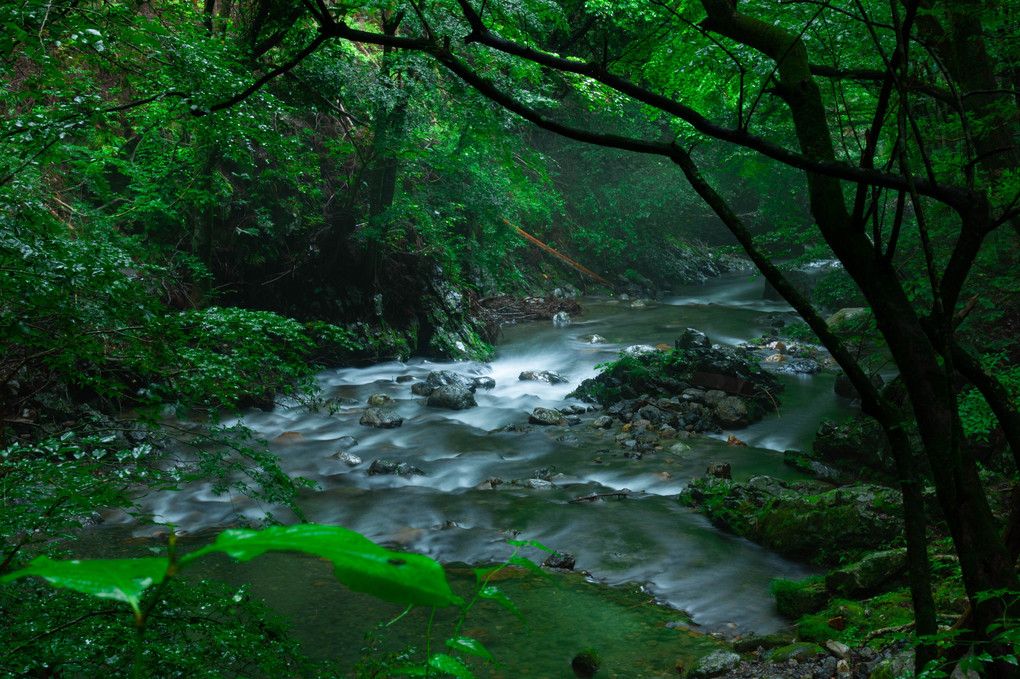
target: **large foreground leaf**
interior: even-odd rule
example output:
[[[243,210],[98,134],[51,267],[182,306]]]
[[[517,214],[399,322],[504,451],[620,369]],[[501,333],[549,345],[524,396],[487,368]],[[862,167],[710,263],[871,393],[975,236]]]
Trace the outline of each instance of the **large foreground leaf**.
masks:
[[[212,552],[223,552],[238,560],[247,561],[269,551],[298,551],[319,556],[333,562],[336,577],[351,589],[367,593],[387,601],[408,605],[443,606],[463,604],[462,599],[452,593],[441,565],[426,556],[391,551],[381,547],[356,532],[341,527],[302,524],[288,527],[272,527],[260,530],[232,530],[223,532],[213,544],[182,558],[181,566]]]
[[[0,582],[6,583],[25,576],[40,576],[56,587],[63,587],[102,598],[108,598],[128,603],[138,614],[141,594],[150,586],[163,582],[170,560],[160,557],[133,559],[101,559],[56,561],[40,555],[26,567],[0,578]]]

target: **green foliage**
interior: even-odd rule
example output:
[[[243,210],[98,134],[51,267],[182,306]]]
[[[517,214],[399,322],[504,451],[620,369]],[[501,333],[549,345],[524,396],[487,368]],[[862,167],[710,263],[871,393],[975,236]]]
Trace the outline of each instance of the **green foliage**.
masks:
[[[277,390],[295,394],[312,391],[310,358],[348,352],[356,346],[348,332],[324,322],[305,324],[268,312],[219,307],[180,311],[169,309],[160,298],[162,292],[173,285],[174,274],[165,267],[143,263],[150,252],[137,241],[119,234],[103,216],[86,210],[63,222],[25,198],[0,191],[10,211],[0,217],[0,312],[6,322],[0,324],[0,339],[7,349],[0,363],[0,381],[19,380],[32,382],[37,389],[48,384],[72,385],[116,402],[176,403],[186,408],[201,405],[234,408],[252,402],[271,402]]]
[[[334,671],[308,661],[296,643],[288,638],[289,624],[246,590],[198,579],[190,581],[170,580],[163,590],[161,611],[147,618],[145,645],[141,662],[142,676],[214,678],[268,676],[334,677]],[[65,589],[55,590],[35,578],[25,578],[0,588],[0,633],[7,643],[1,657],[4,670],[16,676],[37,675],[130,677],[137,658],[131,641],[137,633],[136,616],[129,607]]]
[[[991,665],[997,663],[1010,665],[1014,667],[1020,666],[1020,620],[1013,615],[1005,614],[1002,619],[990,624],[985,631],[991,650],[972,649],[961,658],[956,666],[963,673],[974,672],[983,677],[990,669]],[[944,650],[975,647],[972,630],[952,628],[921,641]],[[953,664],[938,659],[933,661],[918,675],[922,679],[941,679],[957,674]],[[1016,604],[1017,591],[1008,590],[980,592],[976,598],[983,601],[994,600],[1002,601],[1008,611],[1010,606]]]
[[[573,393],[579,397],[593,399],[604,405],[612,403],[623,397],[623,389],[626,387],[637,393],[657,391],[657,385],[665,380],[673,380],[688,376],[694,369],[689,356],[684,351],[657,351],[634,355],[621,353],[617,360],[595,366],[601,371],[595,379],[583,381]]]
[[[987,402],[976,388],[970,387],[961,394],[959,402],[960,419],[966,435],[980,441],[988,441],[990,435],[998,425],[998,421]],[[1010,363],[1004,353],[999,352],[982,357],[983,368],[994,375],[1010,394],[1015,404],[1020,402],[1020,365]]]
[[[313,367],[308,360],[318,349],[319,343],[329,343],[353,350],[354,346],[347,331],[321,322],[310,326],[272,313],[234,308],[212,307],[164,316],[148,331],[169,341],[156,348],[169,353],[161,357],[142,352],[133,367],[142,379],[150,380],[155,394],[164,394],[164,400],[175,400],[192,405],[204,403],[233,405],[253,398],[258,402],[272,401],[274,393],[279,389],[288,394],[314,395],[315,388],[310,376]]]
[[[520,613],[489,580],[502,569],[512,565],[542,572],[535,564],[517,553],[525,545],[551,551],[535,542],[513,542],[514,552],[502,566],[477,571],[478,585],[470,602],[452,593],[441,566],[429,557],[387,550],[352,531],[339,527],[304,524],[287,527],[270,527],[260,531],[240,530],[225,531],[211,544],[181,557],[171,536],[167,557],[57,561],[41,555],[23,568],[0,577],[0,582],[9,585],[29,576],[40,577],[53,587],[128,604],[135,620],[134,660],[130,663],[131,676],[144,676],[160,666],[160,676],[178,676],[176,671],[200,657],[207,659],[205,644],[226,644],[236,656],[223,666],[213,665],[217,673],[253,665],[261,667],[273,653],[257,647],[266,640],[254,635],[239,638],[237,629],[225,621],[222,629],[209,630],[204,624],[191,628],[192,652],[178,652],[179,663],[161,666],[162,653],[167,641],[179,643],[180,623],[193,620],[188,612],[196,601],[202,602],[203,619],[218,624],[225,609],[235,620],[240,617],[249,625],[273,635],[283,633],[274,617],[248,600],[243,589],[219,600],[208,591],[195,597],[181,588],[180,572],[209,555],[220,552],[245,562],[270,551],[298,551],[331,560],[337,580],[351,588],[394,603],[435,607],[458,606],[462,609],[453,633],[444,643],[451,653],[495,663],[493,656],[480,642],[460,632],[469,610],[479,598],[495,601],[520,617]],[[468,665],[459,657],[446,653],[430,653],[422,660],[413,659],[414,651],[374,666],[395,675],[427,676],[436,672],[459,677],[474,677]],[[115,610],[108,613],[115,624],[93,637],[93,644],[103,649],[111,660],[112,676],[119,676],[129,668],[123,636],[114,642],[109,633],[125,623]],[[281,667],[292,666],[293,646],[285,642],[281,647],[274,639],[273,647],[283,651],[277,660]],[[27,650],[33,644],[30,639],[15,649],[15,653]],[[76,662],[86,667],[94,661],[90,654]],[[32,605],[23,605],[18,612],[35,610]],[[151,638],[158,630],[162,637],[153,643]],[[26,653],[16,659],[27,663]],[[365,660],[362,669],[373,665]]]
[[[245,439],[251,432],[212,428],[202,435],[188,434],[190,446],[150,432],[143,443],[126,444],[125,432],[135,438],[145,430],[108,421],[81,422],[81,433],[71,432],[34,442],[20,441],[0,451],[0,573],[6,574],[28,554],[43,553],[18,573],[41,576],[62,590],[55,592],[23,579],[0,590],[0,633],[7,641],[2,666],[20,673],[34,673],[57,667],[68,674],[91,675],[127,676],[133,666],[149,667],[148,676],[248,676],[254,671],[276,676],[306,672],[315,677],[294,644],[286,639],[285,625],[263,605],[248,598],[246,593],[203,582],[187,587],[164,578],[171,566],[167,557],[72,562],[52,558],[67,552],[80,529],[94,523],[97,509],[121,509],[145,521],[136,501],[142,490],[169,492],[184,482],[209,481],[215,493],[235,492],[268,504],[297,510],[292,501],[302,481],[289,478],[263,446]],[[162,588],[163,613],[148,618],[149,636],[140,662],[125,642],[136,633],[136,616],[145,615],[154,585]],[[127,604],[110,608],[109,601]]]
[[[903,589],[873,597],[864,601],[854,601],[837,598],[831,600],[826,607],[817,613],[805,615],[797,622],[797,631],[800,638],[821,644],[830,639],[835,639],[853,647],[867,644],[880,648],[889,644],[892,640],[909,638],[909,625],[914,619],[909,590]],[[844,629],[840,630],[834,629],[828,622],[837,618]],[[879,629],[887,629],[887,635],[875,637],[870,633]]]
[[[804,322],[798,321],[785,326],[782,330],[782,334],[794,340],[802,342],[810,342],[814,343],[818,342],[818,338],[810,327]]]

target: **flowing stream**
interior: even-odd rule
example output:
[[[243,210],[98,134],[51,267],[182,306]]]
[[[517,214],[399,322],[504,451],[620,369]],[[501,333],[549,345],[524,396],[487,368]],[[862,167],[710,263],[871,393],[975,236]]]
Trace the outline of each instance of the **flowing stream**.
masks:
[[[711,463],[730,462],[736,481],[763,473],[794,480],[799,474],[782,464],[782,450],[808,447],[821,418],[844,415],[848,406],[832,392],[833,375],[786,376],[779,411],[736,433],[748,447],[726,446],[725,435],[688,438],[689,451],[655,451],[638,460],[627,458],[612,438],[619,429],[600,431],[586,425],[502,432],[506,425],[524,425],[535,406],[559,407],[574,403],[565,394],[631,344],[670,344],[686,327],[700,328],[717,344],[732,345],[764,333],[763,314],[789,312],[784,304],[762,300],[762,281],[744,272],[680,291],[678,296],[640,305],[612,299],[583,299],[584,313],[562,328],[547,322],[505,327],[494,362],[487,365],[416,360],[326,371],[318,379],[327,396],[358,400],[332,414],[295,407],[245,414],[243,422],[268,440],[286,472],[315,480],[321,487],[299,501],[309,521],[349,527],[386,546],[422,553],[447,564],[457,587],[469,588],[470,570],[457,566],[495,563],[510,555],[507,538],[533,540],[576,557],[577,574],[554,577],[559,585],[519,572],[500,582],[529,621],[531,632],[501,608],[478,606],[466,624],[505,665],[479,669],[478,676],[571,677],[570,657],[587,645],[603,654],[603,677],[675,676],[674,663],[687,664],[717,643],[706,632],[726,636],[777,631],[783,626],[768,591],[772,578],[801,578],[811,570],[714,528],[703,516],[676,503],[675,496]],[[400,611],[337,586],[326,563],[303,556],[276,554],[243,565],[217,563],[212,570],[217,577],[252,583],[254,591],[297,622],[297,633],[312,655],[356,659],[365,630]],[[194,535],[231,525],[236,511],[258,514],[262,509],[243,498],[220,498],[198,485],[146,501],[156,518]],[[495,389],[477,392],[478,408],[457,412],[426,407],[408,382],[443,368],[495,379]],[[358,424],[367,400],[375,392],[390,395],[405,423],[398,429],[375,429]],[[375,458],[412,464],[426,473],[418,476],[370,475],[366,471]],[[551,473],[552,488],[530,488],[505,484],[492,489],[487,479],[533,479],[540,469]],[[527,369],[556,371],[570,382],[556,385],[517,379]],[[424,619],[404,619],[399,626],[413,629],[406,638],[394,631],[395,643],[419,643]],[[364,461],[353,468],[333,456],[350,444],[343,436],[358,439],[349,450]],[[626,497],[574,502],[577,498],[626,492]],[[593,345],[585,337],[602,335],[609,342]],[[534,551],[526,555],[540,562],[545,555]],[[133,525],[135,535],[152,529]],[[694,621],[683,625],[681,610]]]

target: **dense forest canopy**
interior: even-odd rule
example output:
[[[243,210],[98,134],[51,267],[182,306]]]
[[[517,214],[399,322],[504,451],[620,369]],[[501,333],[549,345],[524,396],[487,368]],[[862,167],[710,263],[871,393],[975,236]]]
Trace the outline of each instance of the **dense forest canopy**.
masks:
[[[382,2],[235,0],[122,2],[21,0],[0,9],[4,154],[0,161],[0,259],[5,433],[37,390],[59,383],[121,403],[219,407],[270,402],[277,386],[308,375],[307,364],[358,351],[376,356],[424,353],[482,356],[489,350],[481,327],[450,334],[443,321],[469,316],[478,296],[525,289],[527,250],[516,225],[602,274],[635,279],[681,273],[663,266],[662,250],[690,250],[692,241],[738,243],[773,287],[796,309],[847,374],[892,444],[905,501],[911,582],[919,637],[936,634],[926,548],[924,473],[927,468],[961,562],[975,636],[990,655],[989,676],[1016,674],[988,630],[1017,613],[1020,495],[1016,487],[1005,533],[992,516],[972,438],[977,430],[1020,461],[1015,264],[1020,227],[1018,18],[1011,2],[900,0],[741,2],[494,1]],[[865,365],[824,322],[824,306],[865,303],[900,375],[896,390],[879,390]],[[806,296],[775,257],[801,254],[841,262],[824,298]],[[445,303],[421,313],[424,291]],[[933,659],[934,645],[922,643],[918,665]]]

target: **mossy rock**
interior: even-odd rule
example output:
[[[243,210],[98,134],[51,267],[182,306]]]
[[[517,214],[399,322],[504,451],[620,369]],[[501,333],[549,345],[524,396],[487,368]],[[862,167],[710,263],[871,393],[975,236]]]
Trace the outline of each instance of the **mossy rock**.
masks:
[[[720,649],[700,658],[695,664],[688,675],[688,679],[707,679],[721,675],[732,670],[738,666],[741,660],[740,656],[736,653]]]
[[[734,642],[733,646],[735,651],[742,654],[751,653],[755,652],[758,648],[767,649],[772,649],[787,645],[791,642],[788,638],[773,634],[764,636],[752,635],[744,637]]]
[[[898,679],[899,677],[912,676],[914,665],[914,654],[913,650],[905,650],[897,654],[883,660],[877,664],[872,673],[870,679]]]
[[[774,663],[785,663],[791,660],[795,660],[799,663],[805,662],[815,657],[826,653],[825,649],[817,644],[808,642],[798,642],[777,648],[776,648],[769,657],[769,662]]]
[[[907,553],[905,547],[868,554],[861,560],[849,566],[833,571],[826,575],[825,585],[829,592],[839,596],[856,598],[895,588],[901,585],[907,564]]]
[[[767,547],[787,556],[831,563],[839,553],[861,553],[878,548],[902,535],[903,527],[900,495],[897,491],[879,486],[862,484],[838,488],[821,494],[778,498],[760,518],[754,531],[747,535]]]
[[[784,616],[793,619],[797,619],[807,614],[816,612],[822,609],[829,600],[829,594],[825,582],[819,579],[806,580],[808,581],[797,582],[786,580],[777,580],[773,581],[771,588],[779,613]]]

